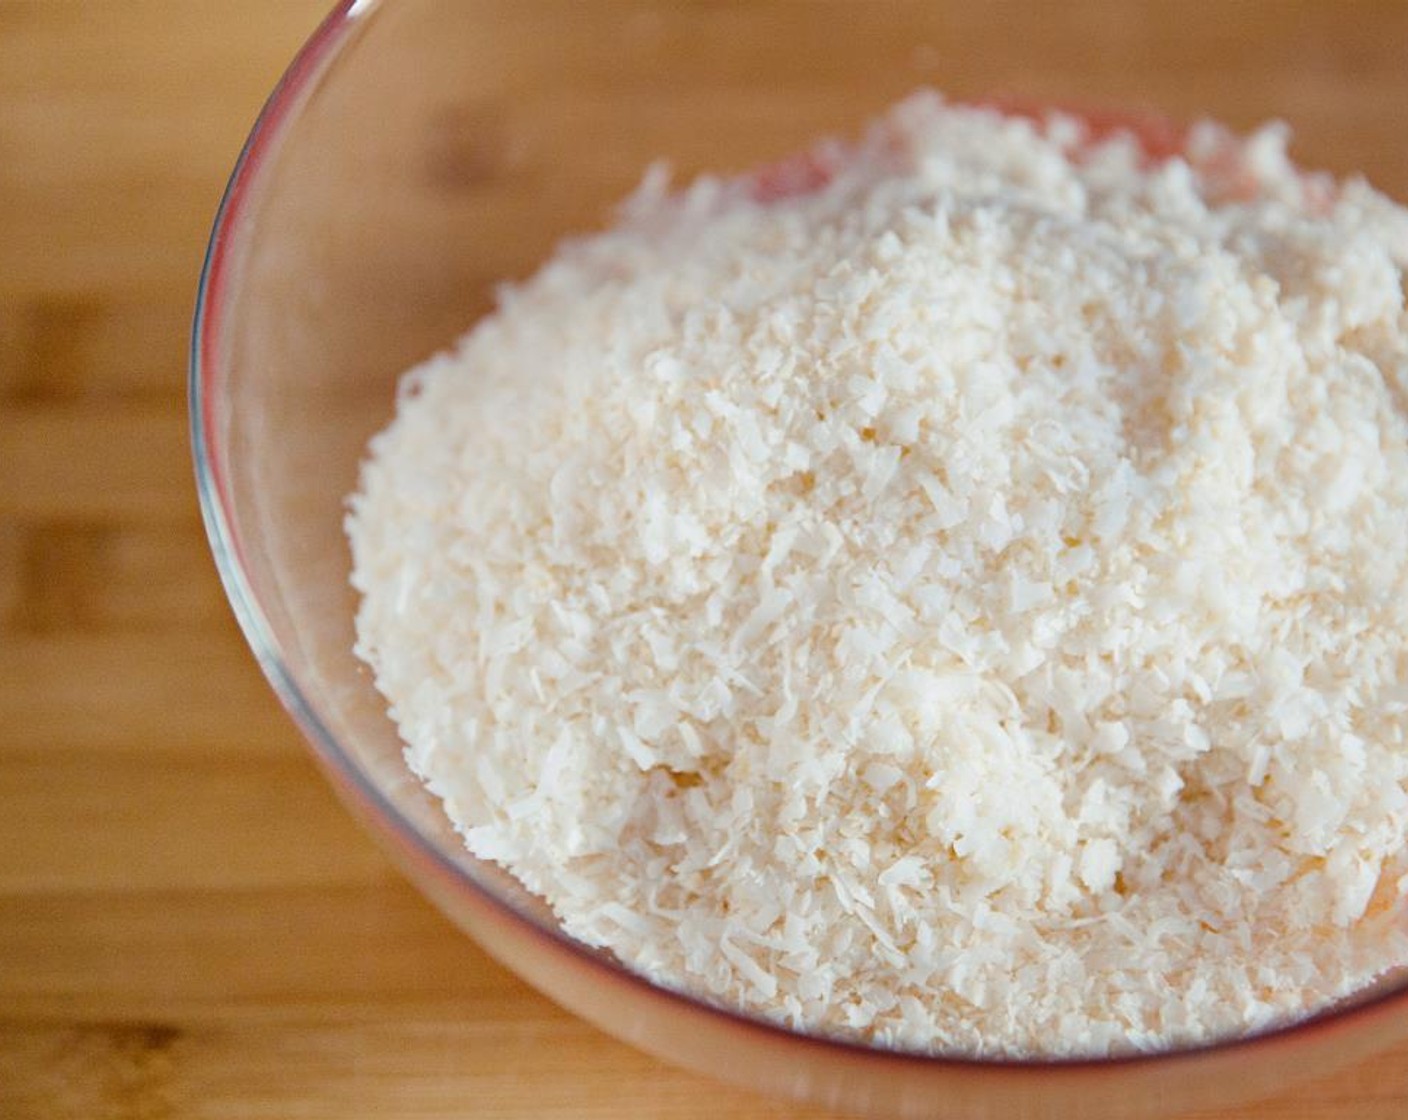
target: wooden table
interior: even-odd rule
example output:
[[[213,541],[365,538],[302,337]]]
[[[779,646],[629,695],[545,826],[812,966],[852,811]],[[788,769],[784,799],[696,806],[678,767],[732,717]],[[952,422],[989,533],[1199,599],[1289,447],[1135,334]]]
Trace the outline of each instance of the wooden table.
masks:
[[[219,190],[262,97],[324,8],[323,0],[0,1],[0,1117],[111,1117],[798,1117],[818,1114],[733,1091],[659,1065],[575,1021],[494,964],[402,882],[336,804],[258,672],[226,609],[198,520],[186,442],[184,358],[196,276]],[[952,0],[956,93],[999,88],[1039,97],[1146,102],[1185,116],[1203,107],[1242,125],[1281,112],[1299,124],[1303,159],[1344,171],[1358,166],[1389,191],[1408,197],[1408,6],[1400,3],[1071,3],[978,5]],[[1363,1066],[1223,1117],[1387,1120],[1408,1115],[1408,1047]]]

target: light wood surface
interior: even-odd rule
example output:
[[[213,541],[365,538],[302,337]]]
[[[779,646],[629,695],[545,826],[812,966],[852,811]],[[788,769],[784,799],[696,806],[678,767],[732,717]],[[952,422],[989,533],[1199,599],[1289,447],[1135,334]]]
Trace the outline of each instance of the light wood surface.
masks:
[[[333,799],[256,669],[226,608],[198,521],[186,441],[184,378],[187,329],[204,242],[223,181],[265,92],[324,9],[323,0],[0,0],[0,1117],[260,1117],[800,1117],[820,1114],[721,1087],[659,1065],[569,1017],[494,964],[398,878]],[[1408,197],[1408,5],[1400,3],[1158,3],[981,4],[931,1],[952,12],[957,92],[982,93],[988,77],[1025,96],[1160,105],[1180,116],[1206,109],[1242,125],[1279,112],[1297,123],[1305,162],[1363,171],[1392,193]],[[1408,1115],[1408,1047],[1355,1069],[1218,1118],[1390,1120]],[[697,5],[699,19],[730,20],[742,36],[767,4]],[[885,19],[883,6],[862,4],[855,19]]]

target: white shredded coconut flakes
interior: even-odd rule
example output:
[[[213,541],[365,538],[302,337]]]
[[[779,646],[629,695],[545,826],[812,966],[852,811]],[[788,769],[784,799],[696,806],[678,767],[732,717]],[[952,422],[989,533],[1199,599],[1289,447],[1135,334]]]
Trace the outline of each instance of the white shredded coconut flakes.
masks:
[[[849,151],[826,146],[827,180],[808,192],[761,200],[745,180],[703,179],[677,194],[653,171],[611,230],[569,242],[455,347],[405,376],[394,422],[374,440],[349,517],[359,640],[420,775],[480,857],[498,861],[549,903],[568,932],[659,982],[790,1025],[900,1047],[981,1055],[1094,1055],[1202,1042],[1313,1012],[1408,962],[1408,325],[1403,296],[1408,214],[1358,180],[1338,183],[1296,171],[1274,126],[1242,142],[1210,124],[1192,130],[1184,156],[1157,163],[1127,133],[1093,140],[1075,118],[1019,119],[924,93],[899,104]]]

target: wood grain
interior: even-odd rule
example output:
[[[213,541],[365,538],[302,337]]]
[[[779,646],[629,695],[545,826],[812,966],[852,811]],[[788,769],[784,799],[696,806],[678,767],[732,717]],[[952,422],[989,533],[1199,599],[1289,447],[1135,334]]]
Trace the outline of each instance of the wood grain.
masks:
[[[0,0],[0,1117],[26,1118],[616,1117],[810,1117],[821,1113],[719,1087],[649,1060],[566,1015],[489,960],[401,881],[337,805],[260,676],[229,615],[199,526],[185,436],[184,375],[187,330],[204,243],[224,179],[262,99],[325,7],[323,0]],[[1000,89],[1026,96],[1154,105],[1185,116],[1204,109],[1242,125],[1282,112],[1298,124],[1302,158],[1343,171],[1359,167],[1389,191],[1408,197],[1408,5],[1392,2],[1187,4],[1073,0],[1063,5],[930,0],[945,36],[914,48],[915,82],[939,79],[961,95]],[[671,67],[707,66],[692,41],[732,42],[740,71],[764,67],[800,115],[834,109],[807,103],[808,80],[839,46],[821,30],[781,58],[749,48],[775,3],[681,4],[666,54]],[[1387,1120],[1408,1114],[1408,1048],[1249,1108],[1201,1115],[1201,1120]],[[570,43],[587,5],[532,5],[589,92],[595,63],[574,61]],[[866,41],[896,36],[885,4],[826,5]]]

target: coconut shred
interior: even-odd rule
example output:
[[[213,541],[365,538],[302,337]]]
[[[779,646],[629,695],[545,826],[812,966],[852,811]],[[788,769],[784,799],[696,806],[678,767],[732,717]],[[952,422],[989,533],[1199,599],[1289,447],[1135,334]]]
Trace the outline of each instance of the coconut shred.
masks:
[[[373,440],[349,517],[359,645],[406,743],[406,757],[478,857],[499,862],[551,906],[567,932],[662,984],[794,1027],[920,1051],[1013,1056],[1091,1056],[1209,1041],[1315,1012],[1408,962],[1408,327],[1403,294],[1408,214],[1366,185],[1297,171],[1275,126],[1241,140],[1210,124],[1190,129],[1175,156],[1155,156],[1135,135],[1054,113],[1030,120],[922,94],[901,103],[852,145],[828,144],[769,173],[672,189],[653,171],[608,231],[570,241],[454,347],[404,376],[394,422]]]

